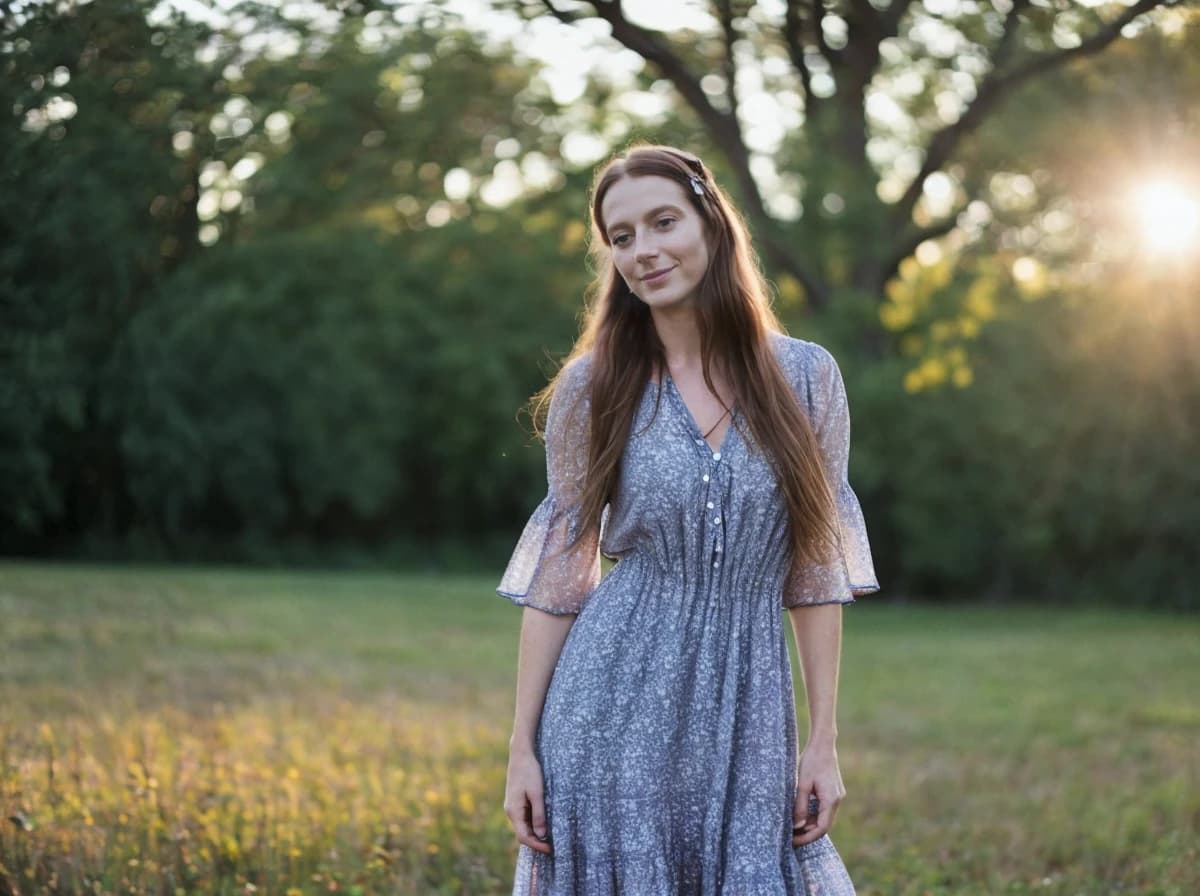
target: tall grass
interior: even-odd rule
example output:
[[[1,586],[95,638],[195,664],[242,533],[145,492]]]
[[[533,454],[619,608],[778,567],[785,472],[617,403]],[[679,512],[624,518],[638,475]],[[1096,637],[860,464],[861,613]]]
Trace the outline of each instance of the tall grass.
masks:
[[[515,846],[501,807],[520,611],[495,595],[487,578],[43,566],[0,564],[0,812],[0,893],[278,893],[501,894],[509,892]],[[866,598],[846,610],[839,720],[841,769],[849,791],[832,833],[862,894],[1189,894],[1200,892],[1200,620],[1108,610],[899,607]]]

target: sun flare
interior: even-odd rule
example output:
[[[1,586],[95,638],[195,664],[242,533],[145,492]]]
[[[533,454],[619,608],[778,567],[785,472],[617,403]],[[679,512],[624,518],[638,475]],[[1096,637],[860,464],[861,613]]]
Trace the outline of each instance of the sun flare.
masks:
[[[1134,210],[1143,240],[1148,250],[1161,255],[1181,255],[1200,251],[1200,202],[1181,184],[1163,179],[1144,183],[1133,192]]]

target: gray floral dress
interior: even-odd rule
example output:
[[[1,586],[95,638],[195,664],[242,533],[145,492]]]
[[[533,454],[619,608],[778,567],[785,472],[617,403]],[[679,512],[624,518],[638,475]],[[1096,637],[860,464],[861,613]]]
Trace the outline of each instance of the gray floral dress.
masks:
[[[794,695],[781,607],[851,602],[878,589],[860,504],[847,479],[850,427],[843,380],[832,354],[817,344],[772,332],[771,346],[814,427],[835,492],[841,541],[840,558],[826,566],[791,562],[787,511],[769,464],[752,446],[737,408],[718,451],[709,448],[671,378],[647,383],[622,460],[619,484],[599,526],[570,551],[558,551],[580,524],[575,507],[585,472],[590,354],[568,365],[551,400],[546,427],[548,494],[531,515],[496,591],[513,602],[555,614],[576,614],[547,690],[534,747],[542,767],[551,857],[519,845],[513,895],[524,896],[843,896],[855,890],[829,835],[799,848],[791,845],[798,745]],[[599,553],[619,561],[601,580]]]

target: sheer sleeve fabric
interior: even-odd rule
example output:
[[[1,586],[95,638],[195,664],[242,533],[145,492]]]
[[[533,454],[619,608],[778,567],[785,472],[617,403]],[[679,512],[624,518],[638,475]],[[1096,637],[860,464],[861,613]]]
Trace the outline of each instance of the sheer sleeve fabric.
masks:
[[[551,398],[545,429],[547,492],[527,522],[496,591],[520,606],[529,606],[557,615],[578,614],[601,579],[599,524],[589,528],[574,547],[566,547],[582,525],[578,505],[586,472],[590,407],[587,358],[580,358],[568,365],[560,377]]]
[[[794,561],[784,586],[783,606],[787,608],[828,603],[853,603],[855,597],[879,591],[861,505],[848,480],[848,465],[850,445],[850,418],[847,397],[841,373],[836,361],[828,351],[810,342],[807,347],[816,355],[809,378],[809,399],[813,424],[826,472],[835,499],[835,523],[838,534],[838,548],[829,564],[815,564],[799,559]]]

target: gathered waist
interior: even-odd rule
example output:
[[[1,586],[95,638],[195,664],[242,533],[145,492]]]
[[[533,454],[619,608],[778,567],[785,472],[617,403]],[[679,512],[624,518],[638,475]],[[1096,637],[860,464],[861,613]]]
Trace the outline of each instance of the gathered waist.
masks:
[[[662,557],[650,546],[641,546],[622,554],[598,588],[611,587],[617,582],[608,583],[613,578],[626,581],[635,580],[645,586],[682,594],[716,590],[750,594],[757,593],[781,594],[787,570],[786,564],[748,561],[738,557],[728,558],[719,554],[709,558]]]

